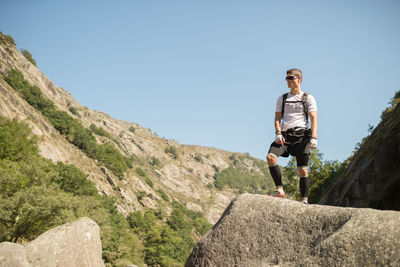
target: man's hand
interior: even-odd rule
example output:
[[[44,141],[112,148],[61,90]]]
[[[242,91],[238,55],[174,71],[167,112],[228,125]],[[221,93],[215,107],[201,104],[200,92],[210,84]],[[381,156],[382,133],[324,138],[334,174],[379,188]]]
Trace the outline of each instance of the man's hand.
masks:
[[[281,133],[278,133],[276,136],[275,142],[278,144],[283,145],[285,142],[285,140]]]
[[[312,149],[316,149],[318,146],[318,140],[315,138],[311,138],[309,145],[310,148]]]

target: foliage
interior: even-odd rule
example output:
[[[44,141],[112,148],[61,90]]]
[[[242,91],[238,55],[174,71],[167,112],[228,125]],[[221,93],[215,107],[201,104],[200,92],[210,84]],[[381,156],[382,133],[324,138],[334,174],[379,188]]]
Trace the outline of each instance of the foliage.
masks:
[[[400,103],[400,90],[399,90],[395,92],[395,94],[391,99],[389,103],[391,107],[393,107],[399,103]]]
[[[24,57],[35,66],[37,66],[35,59],[33,59],[32,55],[28,50],[22,49],[21,48],[21,52]]]
[[[197,152],[194,158],[195,160],[199,162],[203,162],[202,155],[198,153]]]
[[[35,86],[30,85],[24,78],[22,73],[17,70],[11,70],[8,76],[4,78],[13,88],[20,92],[26,101],[41,112],[54,126],[60,133],[65,136],[67,140],[86,153],[90,157],[96,159],[103,164],[121,179],[123,176],[125,171],[128,167],[126,158],[111,144],[106,144],[98,145],[91,131],[82,126],[79,121],[73,118],[63,111],[57,110],[56,107],[52,101],[42,96],[40,90]]]
[[[138,167],[138,168],[135,169],[135,171],[139,176],[144,177],[146,176],[146,172],[142,169]]]
[[[329,161],[323,160],[322,155],[317,148],[311,152],[309,160],[309,177],[310,181],[309,196],[309,202],[315,203],[319,201],[323,194],[326,189],[335,181],[337,177],[341,175],[345,169],[346,165],[345,163],[340,163],[337,161]],[[297,172],[297,167],[295,158],[293,157],[284,168],[284,175],[287,181],[284,184],[285,191],[289,194],[293,196],[297,199],[300,199],[299,182],[299,178]]]
[[[38,154],[37,137],[32,135],[28,125],[24,124],[18,123],[15,119],[11,121],[3,117],[0,117],[0,159],[6,159],[12,161],[20,161],[29,158],[29,156]]]
[[[38,153],[36,141],[26,124],[0,117],[0,145],[8,144],[8,148],[2,150],[2,155],[0,159],[0,242],[6,241],[15,242],[29,241],[51,228],[77,219],[84,216],[88,217],[96,221],[100,225],[103,250],[103,259],[107,266],[115,266],[122,262],[143,264],[143,247],[138,236],[132,232],[129,225],[123,216],[116,209],[114,200],[98,194],[95,185],[86,178],[86,174],[74,166],[65,164],[60,162],[56,164],[49,160],[42,158]],[[2,133],[15,133],[5,135]]]
[[[153,183],[151,179],[147,177],[145,177],[145,181],[152,189],[153,187]]]
[[[132,126],[130,126],[129,128],[129,132],[130,130],[133,134],[135,132],[135,128]]]
[[[52,178],[52,181],[58,184],[61,189],[66,192],[71,193],[74,195],[85,195],[92,196],[97,195],[97,189],[93,185],[91,181],[87,179],[87,175],[82,171],[73,165],[67,165],[61,162],[56,163],[56,168],[58,175]]]
[[[215,187],[221,190],[227,185],[232,188],[236,189],[240,192],[246,191],[250,193],[260,193],[265,194],[273,189],[273,181],[268,172],[258,173],[252,172],[243,166],[241,166],[238,158],[233,158],[234,162],[236,161],[236,166],[235,163],[231,164],[228,168],[216,173],[214,176],[215,179],[214,184]],[[262,165],[262,163],[259,164]]]
[[[381,115],[381,118],[382,120],[386,118],[394,109],[400,101],[400,90],[398,91],[396,91],[394,96],[391,99],[389,103],[390,106],[383,111]]]
[[[72,107],[68,107],[70,108],[68,109],[71,113],[75,115],[79,115],[78,109],[76,107],[70,106]]]
[[[169,198],[167,194],[161,189],[158,189],[157,191],[160,195],[162,199],[168,202],[169,202]]]
[[[214,164],[211,166],[214,168],[215,172],[219,172],[221,170]]]
[[[126,164],[129,169],[133,168],[133,158],[132,156],[130,157],[124,157],[124,160]]]
[[[194,239],[191,237],[193,229],[200,234],[206,233],[212,226],[206,221],[201,213],[190,211],[181,204],[173,201],[172,205],[174,208],[166,223],[159,218],[153,210],[149,210],[144,213],[138,211],[131,213],[127,216],[127,220],[134,232],[139,234],[144,243],[145,263],[151,266],[179,266],[183,265],[194,245]]]
[[[3,34],[0,30],[0,44],[7,43],[5,44],[10,44],[14,46],[16,46],[16,44],[13,38],[9,35]]]
[[[155,157],[152,157],[150,163],[152,166],[157,166],[161,165],[161,163],[159,159]]]
[[[101,127],[98,127],[93,124],[91,124],[90,127],[89,127],[92,132],[100,136],[102,136],[107,138],[115,142],[116,143],[118,143],[118,141],[108,132]]]
[[[165,153],[167,153],[172,154],[172,155],[174,159],[178,159],[178,155],[177,148],[174,146],[167,146],[169,147],[165,148]]]

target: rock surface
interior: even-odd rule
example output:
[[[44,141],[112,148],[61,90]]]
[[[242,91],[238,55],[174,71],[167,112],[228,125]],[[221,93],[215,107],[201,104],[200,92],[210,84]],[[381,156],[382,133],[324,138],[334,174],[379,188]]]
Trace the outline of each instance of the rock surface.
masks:
[[[18,244],[9,242],[2,242],[4,243],[0,243],[0,267],[31,267],[30,263],[27,260],[26,251],[23,245]]]
[[[306,205],[292,200],[273,198],[268,196],[244,194],[233,200],[215,226],[197,243],[184,266],[372,266],[400,266],[400,213],[395,211],[381,211],[370,209],[362,209],[335,207],[318,205]]]
[[[102,259],[102,248],[100,238],[100,230],[96,222],[88,218],[82,218],[80,220],[57,227],[44,233],[34,240],[24,245],[17,244],[6,242],[0,243],[0,267],[17,266],[26,267],[35,266],[42,267],[40,266],[89,267],[99,267],[104,266]]]
[[[388,210],[400,210],[400,194],[398,194],[400,187],[400,122],[399,118],[400,114],[400,104],[395,105],[397,106],[386,110],[382,120],[372,133],[364,141],[361,147],[353,157],[349,166],[343,176],[336,180],[335,182],[324,195],[319,202],[320,204],[350,207],[365,207]]]

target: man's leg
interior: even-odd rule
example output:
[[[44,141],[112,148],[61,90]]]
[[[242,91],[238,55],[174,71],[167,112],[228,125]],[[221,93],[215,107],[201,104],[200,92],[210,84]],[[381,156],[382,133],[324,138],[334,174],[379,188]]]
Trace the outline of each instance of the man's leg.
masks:
[[[297,156],[296,155],[296,159],[298,168],[297,168],[300,179],[300,185],[299,183],[302,202],[304,203],[308,203],[308,198],[309,188],[310,184],[308,174],[308,166],[307,168],[309,155],[307,154],[302,154]]]
[[[278,144],[274,142],[271,145],[269,152],[267,156],[267,161],[269,168],[270,173],[274,181],[276,187],[276,191],[278,191],[279,192],[281,196],[285,196],[282,183],[282,175],[279,167],[277,163],[278,159],[278,157],[284,154],[285,150],[283,146]]]
[[[308,195],[310,183],[309,185],[308,169],[307,166],[300,166],[302,167],[298,167],[298,171],[300,178],[300,189],[302,200],[302,202],[308,203]]]

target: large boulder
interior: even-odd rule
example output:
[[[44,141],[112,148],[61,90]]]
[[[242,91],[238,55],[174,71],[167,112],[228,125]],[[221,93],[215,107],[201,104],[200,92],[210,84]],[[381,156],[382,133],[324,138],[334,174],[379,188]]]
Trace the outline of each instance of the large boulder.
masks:
[[[231,202],[218,222],[196,245],[186,262],[185,266],[312,266],[400,266],[400,212],[392,211],[380,211],[371,209],[349,208],[315,205],[309,205],[286,199],[282,199],[259,195],[243,194]]]
[[[0,243],[0,266],[3,267],[31,267],[30,263],[27,261],[26,252],[26,251],[23,245],[18,244],[9,242],[4,242]]]
[[[52,266],[75,267],[79,266],[86,267],[91,266],[95,267],[104,266],[102,259],[102,248],[100,238],[100,230],[98,225],[92,220],[88,218],[82,218],[80,220],[57,227],[44,233],[34,240],[22,246],[22,245],[5,242],[0,244],[0,267],[11,266],[19,266],[24,267],[35,266]]]

